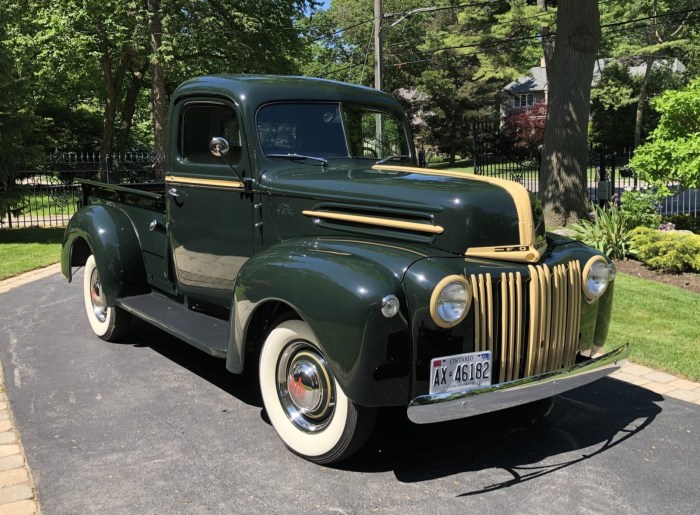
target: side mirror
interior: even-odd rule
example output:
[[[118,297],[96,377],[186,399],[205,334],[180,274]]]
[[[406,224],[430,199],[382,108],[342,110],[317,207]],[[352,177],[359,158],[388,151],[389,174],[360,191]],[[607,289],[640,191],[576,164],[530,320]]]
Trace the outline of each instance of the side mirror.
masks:
[[[229,143],[225,138],[221,137],[214,137],[211,141],[209,146],[212,154],[217,157],[221,157],[227,154],[229,150]]]

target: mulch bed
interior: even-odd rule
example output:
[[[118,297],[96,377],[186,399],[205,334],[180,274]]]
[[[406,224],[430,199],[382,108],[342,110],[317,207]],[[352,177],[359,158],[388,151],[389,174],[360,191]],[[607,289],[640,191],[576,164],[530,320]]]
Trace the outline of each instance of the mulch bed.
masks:
[[[700,274],[683,273],[679,274],[674,274],[652,270],[646,267],[640,262],[632,260],[615,261],[618,272],[662,283],[681,288],[700,295]]]

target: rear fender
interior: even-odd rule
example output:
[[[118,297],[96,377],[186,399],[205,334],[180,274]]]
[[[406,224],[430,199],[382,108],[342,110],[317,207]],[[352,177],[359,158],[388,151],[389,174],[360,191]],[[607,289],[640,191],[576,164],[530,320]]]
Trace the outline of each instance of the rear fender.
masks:
[[[64,234],[61,258],[61,268],[63,276],[70,282],[72,278],[72,268],[84,265],[88,255],[93,254],[100,274],[107,305],[114,306],[116,298],[128,295],[147,291],[147,284],[142,252],[137,234],[129,217],[125,212],[114,206],[95,204],[79,210],[72,218]]]

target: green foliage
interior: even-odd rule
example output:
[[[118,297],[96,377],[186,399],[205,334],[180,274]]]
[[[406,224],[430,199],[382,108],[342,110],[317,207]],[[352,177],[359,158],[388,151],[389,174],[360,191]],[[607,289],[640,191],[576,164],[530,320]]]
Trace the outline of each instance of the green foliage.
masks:
[[[591,105],[592,117],[590,137],[592,145],[607,152],[614,152],[634,148],[634,137],[637,103],[643,80],[643,75],[631,75],[629,66],[640,62],[636,60],[623,63],[615,61],[609,62],[603,69],[599,80],[591,92]],[[670,67],[671,60],[663,62],[655,62],[644,92],[648,100],[654,98],[669,88],[676,89],[682,86],[685,79],[684,75],[672,71]],[[641,128],[642,139],[646,137],[658,124],[660,114],[646,109]]]
[[[479,68],[475,75],[476,80],[488,80],[495,79],[506,83],[520,75],[531,67],[538,64],[543,51],[540,41],[533,36],[538,34],[542,27],[553,29],[556,10],[552,9],[543,13],[535,3],[524,0],[505,0],[461,10],[458,16],[458,23],[451,30],[447,30],[443,38],[444,47],[463,47],[456,50],[464,55],[473,55],[479,63]]]
[[[627,222],[624,213],[615,206],[606,209],[595,206],[592,220],[582,220],[578,223],[570,226],[575,238],[590,246],[604,253],[612,259],[622,259],[630,253],[630,239]]]
[[[627,226],[630,229],[641,226],[657,229],[661,222],[661,217],[658,211],[658,206],[660,201],[663,197],[649,190],[648,191],[630,190],[622,193],[621,200],[621,210],[626,220]]]
[[[672,272],[700,272],[700,235],[650,229],[643,227],[639,227],[630,232],[631,239],[634,255],[651,268]]]
[[[661,113],[659,125],[652,133],[648,142],[638,148],[630,164],[640,177],[667,193],[669,181],[677,181],[682,188],[696,188],[700,186],[700,78],[697,78],[680,91],[667,91],[652,102],[653,107]]]
[[[666,224],[672,224],[676,230],[685,230],[690,231],[696,234],[700,234],[700,217],[694,217],[687,214],[674,214],[676,215],[664,216],[662,222]]]

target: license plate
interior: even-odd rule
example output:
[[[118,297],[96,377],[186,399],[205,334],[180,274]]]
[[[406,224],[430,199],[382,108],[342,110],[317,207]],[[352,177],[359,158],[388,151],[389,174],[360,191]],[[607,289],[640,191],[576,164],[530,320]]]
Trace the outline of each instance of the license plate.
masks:
[[[430,388],[429,394],[449,392],[492,385],[491,378],[492,364],[490,350],[481,352],[467,353],[437,358],[433,358],[431,362]]]

